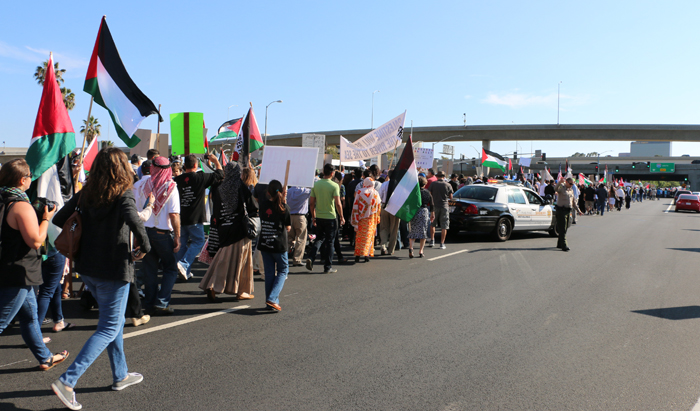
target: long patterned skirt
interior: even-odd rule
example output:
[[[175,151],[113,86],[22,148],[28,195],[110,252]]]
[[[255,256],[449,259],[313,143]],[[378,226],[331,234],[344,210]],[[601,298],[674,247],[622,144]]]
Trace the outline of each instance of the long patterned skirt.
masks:
[[[365,219],[360,220],[359,226],[355,238],[355,256],[374,256],[374,242],[377,226],[379,222],[379,214],[373,214],[373,215]]]
[[[223,293],[232,295],[236,295],[244,293],[252,294],[254,290],[252,247],[251,239],[246,238],[218,250],[209,268],[205,274],[199,285],[199,289],[206,290],[211,289],[217,293]]]

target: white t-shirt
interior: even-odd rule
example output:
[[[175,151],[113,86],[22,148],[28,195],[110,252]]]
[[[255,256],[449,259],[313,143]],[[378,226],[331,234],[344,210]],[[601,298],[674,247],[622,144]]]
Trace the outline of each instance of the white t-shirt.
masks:
[[[162,230],[171,231],[173,228],[168,214],[179,214],[180,210],[179,191],[175,188],[157,216],[153,212],[151,216],[144,222],[144,226],[148,228],[156,228]],[[134,184],[134,192],[137,209],[139,212],[143,210],[148,198],[144,195],[143,190],[146,182],[151,176],[145,176]]]

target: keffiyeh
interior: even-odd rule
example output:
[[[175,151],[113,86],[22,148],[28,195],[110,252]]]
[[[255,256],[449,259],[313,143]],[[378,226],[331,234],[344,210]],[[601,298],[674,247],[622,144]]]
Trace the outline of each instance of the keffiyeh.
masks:
[[[153,207],[153,214],[158,215],[165,204],[176,187],[176,183],[172,180],[172,170],[169,162],[167,158],[161,156],[153,159],[150,171],[151,171],[151,177],[146,183],[144,189],[144,194],[146,198],[152,193],[156,199]]]

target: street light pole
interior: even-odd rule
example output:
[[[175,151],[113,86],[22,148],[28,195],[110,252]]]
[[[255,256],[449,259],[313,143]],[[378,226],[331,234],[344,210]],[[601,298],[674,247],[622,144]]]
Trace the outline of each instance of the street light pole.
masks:
[[[277,100],[270,103],[266,106],[265,121],[265,138],[264,145],[267,145],[267,125],[268,111],[268,107],[273,104],[276,103],[281,103],[284,101],[280,100]]]
[[[557,124],[558,126],[560,122],[559,119],[560,101],[560,85],[562,82],[561,80],[558,84],[558,99],[557,116]]]
[[[380,92],[380,90],[374,90],[372,94],[372,105],[371,122],[371,129],[373,129],[373,117],[374,99],[374,94]]]
[[[238,105],[232,105],[228,107],[227,112],[227,121],[230,120],[230,108],[236,106],[234,107],[238,107]]]

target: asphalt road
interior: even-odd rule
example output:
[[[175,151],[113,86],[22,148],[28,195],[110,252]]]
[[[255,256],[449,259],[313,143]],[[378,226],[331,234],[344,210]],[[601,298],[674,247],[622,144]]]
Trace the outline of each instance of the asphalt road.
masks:
[[[631,209],[599,216],[584,216],[569,231],[570,253],[555,249],[556,240],[545,233],[515,234],[507,243],[496,243],[479,236],[462,236],[448,243],[447,250],[427,249],[426,258],[409,260],[404,252],[351,266],[340,266],[337,274],[323,275],[321,267],[311,273],[302,268],[293,269],[281,296],[282,313],[264,311],[264,283],[257,281],[254,301],[235,302],[225,296],[220,304],[209,304],[197,287],[198,281],[176,285],[173,296],[174,316],[155,318],[145,327],[126,326],[125,333],[153,331],[124,340],[129,370],[144,374],[144,382],[120,392],[110,391],[111,375],[106,354],[101,355],[78,382],[77,399],[88,410],[467,410],[692,410],[700,396],[700,283],[697,272],[700,215],[666,212],[669,200],[633,204]],[[14,326],[0,336],[0,410],[42,410],[62,407],[48,386],[67,368],[65,364],[41,373]],[[97,312],[83,313],[74,299],[64,303],[67,319],[78,324],[76,329],[52,335],[51,351],[67,349],[75,356],[96,325]],[[189,319],[197,320],[162,330],[158,326]],[[227,313],[199,319],[204,314],[246,306]],[[205,268],[199,266],[195,274],[200,279]]]

